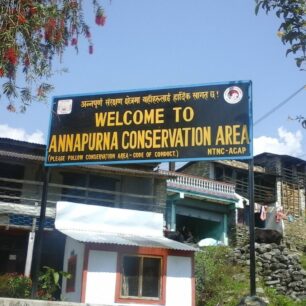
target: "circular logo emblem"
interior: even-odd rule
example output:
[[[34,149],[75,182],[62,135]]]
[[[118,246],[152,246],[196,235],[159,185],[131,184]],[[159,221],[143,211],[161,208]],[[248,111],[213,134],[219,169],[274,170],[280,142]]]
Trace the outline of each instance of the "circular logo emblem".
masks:
[[[242,97],[243,97],[243,93],[241,89],[240,88],[236,86],[232,86],[232,87],[227,88],[224,93],[224,97],[225,101],[231,104],[235,104],[241,101]]]

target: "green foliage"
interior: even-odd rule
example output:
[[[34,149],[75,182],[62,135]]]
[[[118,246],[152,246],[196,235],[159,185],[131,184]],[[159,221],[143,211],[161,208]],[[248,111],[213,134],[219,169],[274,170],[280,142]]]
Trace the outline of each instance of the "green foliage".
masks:
[[[69,278],[71,277],[69,273],[61,271],[57,271],[54,269],[47,266],[42,267],[44,270],[39,277],[38,281],[39,281],[38,287],[39,287],[38,293],[38,297],[39,299],[48,300],[52,300],[54,299],[54,295],[56,291],[60,289],[60,278],[63,277]]]
[[[305,306],[305,301],[296,302],[289,298],[283,295],[277,293],[277,291],[273,288],[267,288],[266,287],[265,292],[268,297],[270,306]]]
[[[8,274],[0,275],[0,296],[6,297],[17,298],[29,298],[31,295],[31,288],[32,284],[31,279],[22,275],[19,275],[15,273],[11,274]]]
[[[233,265],[229,258],[230,250],[228,247],[216,246],[218,247],[205,247],[202,251],[197,253],[195,259],[196,296],[197,305],[200,306],[204,305],[208,306],[222,305],[237,305],[237,302],[242,296],[247,294],[249,289],[249,283],[245,281],[247,280],[246,272],[242,267]]]
[[[286,55],[291,53],[298,56],[295,57],[296,65],[303,70],[303,65],[306,61],[306,30],[305,17],[306,9],[305,0],[294,0],[296,1],[288,0],[255,0],[256,4],[255,13],[258,14],[259,10],[262,9],[268,14],[271,10],[275,10],[277,17],[282,20],[281,24],[278,30],[278,35],[281,39],[284,44],[288,44],[291,46],[286,50]]]
[[[54,73],[52,66],[55,57],[61,58],[63,53],[69,45],[78,50],[79,39],[83,36],[88,41],[89,47],[89,53],[92,54],[93,48],[90,28],[84,19],[83,0],[33,0],[29,1],[23,0],[0,0],[0,80],[3,79],[2,92],[8,103],[7,109],[15,113],[17,102],[21,113],[25,111],[32,101],[42,101],[46,100],[48,94],[54,87],[46,82]],[[95,12],[95,23],[99,26],[104,26],[106,18],[104,12],[97,0],[90,0]],[[85,2],[88,6],[88,0]]]
[[[306,254],[303,254],[300,259],[301,260],[301,264],[302,268],[306,271]]]
[[[8,296],[9,289],[8,288],[8,282],[9,276],[6,274],[2,275],[0,275],[0,296]]]
[[[31,298],[32,283],[31,279],[22,275],[14,273],[0,275],[0,296],[4,297],[17,298]],[[54,300],[54,295],[59,288],[60,290],[60,281],[61,277],[70,278],[70,274],[65,272],[60,271],[56,271],[55,269],[45,266],[43,272],[41,272],[38,282],[38,291],[37,298],[45,300]]]

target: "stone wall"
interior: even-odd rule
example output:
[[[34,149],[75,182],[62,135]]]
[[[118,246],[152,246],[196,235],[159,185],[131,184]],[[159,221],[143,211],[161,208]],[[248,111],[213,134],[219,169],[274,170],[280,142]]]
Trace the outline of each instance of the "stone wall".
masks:
[[[189,167],[184,168],[182,172],[188,174],[205,178],[210,178],[210,162],[200,161],[201,162],[192,163],[187,166]]]
[[[235,234],[235,244],[232,245],[239,246],[244,246],[249,243],[249,233],[248,226],[242,224],[238,224],[236,225]]]
[[[165,179],[156,179],[155,181],[154,188],[155,202],[160,208],[159,212],[165,213],[167,196],[167,183]]]
[[[302,300],[306,302],[306,271],[302,269],[300,262],[299,255],[296,253],[292,253],[289,249],[282,245],[270,244],[259,244],[255,244],[257,272],[266,286],[275,288],[280,293],[290,297],[295,300]],[[244,245],[246,246],[236,248],[234,251],[234,260],[241,264],[249,264],[249,245]]]

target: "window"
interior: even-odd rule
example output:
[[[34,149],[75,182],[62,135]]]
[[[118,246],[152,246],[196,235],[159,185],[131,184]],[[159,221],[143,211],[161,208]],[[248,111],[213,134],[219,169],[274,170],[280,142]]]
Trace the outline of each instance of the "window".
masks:
[[[63,175],[63,185],[68,185],[62,189],[62,200],[65,201],[79,202],[82,203],[86,202],[86,190],[85,192],[86,184],[86,175],[82,174],[68,173],[64,172]],[[79,188],[77,187],[81,187],[81,189]]]
[[[122,256],[121,284],[121,298],[151,299],[159,300],[161,297],[161,275],[162,257],[133,256],[129,255]]]
[[[70,278],[67,278],[66,287],[66,292],[75,292],[76,273],[76,271],[77,256],[73,255],[69,257],[68,262],[68,266],[67,271],[70,275]]]
[[[85,174],[80,174],[64,172],[63,175],[63,185],[67,185],[62,190],[62,200],[71,201],[87,204],[91,204],[105,206],[113,207],[115,202],[115,195],[117,179],[111,177],[107,177],[95,175]]]
[[[20,203],[20,198],[22,191],[22,181],[24,178],[24,166],[0,162],[0,200],[4,202],[15,203]],[[14,181],[9,179],[13,179],[17,181]],[[17,180],[20,180],[18,183]]]

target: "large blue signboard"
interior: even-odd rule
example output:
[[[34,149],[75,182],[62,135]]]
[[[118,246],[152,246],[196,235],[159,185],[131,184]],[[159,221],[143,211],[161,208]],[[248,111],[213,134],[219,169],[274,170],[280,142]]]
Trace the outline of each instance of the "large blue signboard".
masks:
[[[209,160],[218,159],[249,159],[252,155],[252,119],[251,82],[247,81],[232,82],[132,91],[112,92],[54,97],[53,101],[45,165],[52,166],[82,164],[106,164],[147,162]]]

